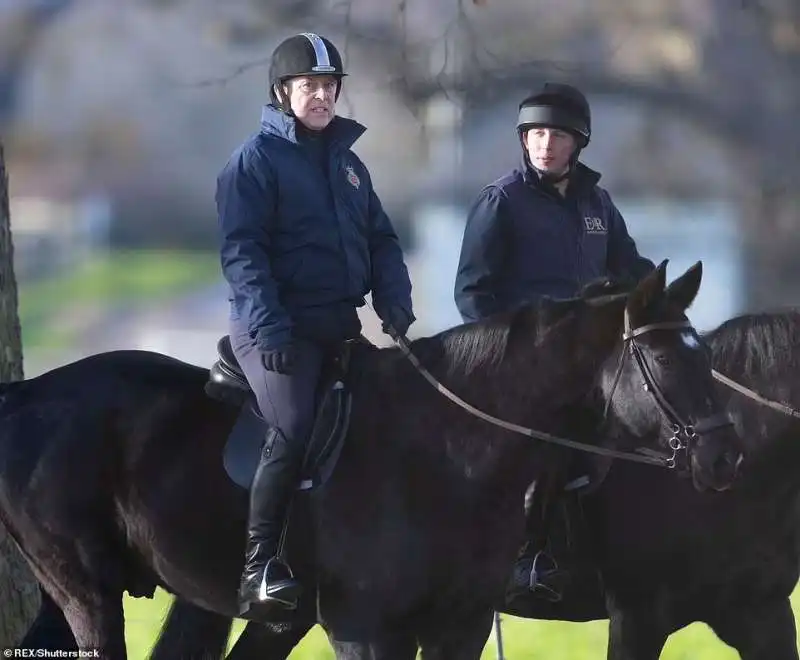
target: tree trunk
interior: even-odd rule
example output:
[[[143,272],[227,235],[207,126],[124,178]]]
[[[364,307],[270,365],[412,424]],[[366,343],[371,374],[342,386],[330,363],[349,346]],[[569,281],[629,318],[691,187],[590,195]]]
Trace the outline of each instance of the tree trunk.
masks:
[[[0,142],[0,382],[23,379],[23,367],[16,279],[14,274],[13,247],[10,225],[8,183],[2,142]],[[30,569],[4,528],[0,523],[0,648],[4,649],[18,644],[32,623],[38,610],[40,601],[38,585]]]

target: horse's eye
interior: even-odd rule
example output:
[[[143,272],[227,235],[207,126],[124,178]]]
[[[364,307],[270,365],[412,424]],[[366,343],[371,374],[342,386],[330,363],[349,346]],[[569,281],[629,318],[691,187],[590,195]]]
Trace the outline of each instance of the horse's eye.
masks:
[[[663,366],[667,366],[671,363],[669,357],[663,354],[657,354],[655,357],[656,362]]]

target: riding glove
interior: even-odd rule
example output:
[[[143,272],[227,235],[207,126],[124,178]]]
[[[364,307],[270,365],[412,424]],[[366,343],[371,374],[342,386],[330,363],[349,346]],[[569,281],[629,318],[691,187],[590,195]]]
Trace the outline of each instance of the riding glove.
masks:
[[[398,335],[404,336],[410,326],[416,319],[414,315],[401,306],[397,305],[390,307],[387,311],[386,316],[383,320],[382,327],[382,331],[387,335],[392,336],[391,326]]]

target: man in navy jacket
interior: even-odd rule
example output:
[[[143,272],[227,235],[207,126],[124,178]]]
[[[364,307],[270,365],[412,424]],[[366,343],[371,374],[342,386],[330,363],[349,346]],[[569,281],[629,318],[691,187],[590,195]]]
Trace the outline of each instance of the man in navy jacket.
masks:
[[[573,298],[585,283],[604,276],[639,279],[656,267],[651,261],[641,256],[608,192],[597,185],[600,175],[578,161],[591,136],[591,115],[588,102],[581,91],[566,84],[548,83],[522,101],[519,107],[517,130],[522,148],[522,166],[483,188],[471,209],[466,223],[455,284],[455,302],[464,322],[476,321],[542,297]],[[547,576],[557,574],[555,561],[541,552],[546,530],[530,541],[517,567],[511,587],[539,589],[558,599],[556,586],[547,583]],[[554,478],[537,485],[541,519],[546,521],[560,481]]]
[[[221,239],[220,255],[223,274],[230,286],[230,333],[232,347],[255,395],[261,413],[270,427],[251,489],[246,558],[239,591],[240,613],[254,619],[261,604],[295,608],[300,587],[277,553],[284,518],[314,421],[316,385],[325,356],[342,342],[360,336],[361,326],[357,312],[369,291],[386,333],[391,328],[404,335],[413,321],[410,280],[396,233],[374,189],[367,169],[350,148],[366,129],[355,121],[334,115],[344,75],[341,55],[329,40],[309,32],[287,38],[274,50],[270,68],[271,103],[263,107],[260,130],[236,149],[218,176],[216,198]]]

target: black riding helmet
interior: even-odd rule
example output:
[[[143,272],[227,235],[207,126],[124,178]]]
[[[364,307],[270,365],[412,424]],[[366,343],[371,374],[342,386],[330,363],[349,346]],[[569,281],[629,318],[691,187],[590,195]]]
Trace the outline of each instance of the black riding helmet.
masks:
[[[589,104],[583,93],[573,86],[561,83],[552,83],[546,82],[541,89],[525,98],[520,104],[517,125],[517,131],[526,163],[531,166],[524,138],[525,133],[530,129],[536,127],[548,127],[567,131],[575,137],[577,143],[575,150],[571,156],[567,170],[557,176],[550,173],[539,172],[541,178],[554,184],[568,177],[574,169],[583,148],[589,143],[591,135],[591,116]]]
[[[298,34],[286,39],[275,48],[271,60],[269,72],[270,94],[273,103],[285,111],[289,111],[288,99],[278,98],[275,92],[276,85],[280,88],[286,80],[294,77],[314,75],[331,75],[339,79],[335,98],[338,100],[342,85],[342,78],[347,75],[344,71],[341,55],[331,41],[314,33],[307,32]]]
[[[525,98],[520,104],[517,125],[517,130],[520,136],[529,129],[537,126],[563,129],[576,136],[579,151],[587,146],[591,137],[591,114],[588,102],[583,93],[571,85],[548,82],[538,91]]]

